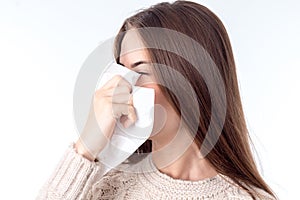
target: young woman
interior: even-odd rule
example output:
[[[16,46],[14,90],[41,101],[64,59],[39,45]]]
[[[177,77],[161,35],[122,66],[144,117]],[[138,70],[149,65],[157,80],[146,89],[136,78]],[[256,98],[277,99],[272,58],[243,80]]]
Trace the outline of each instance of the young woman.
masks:
[[[115,54],[116,62],[132,70],[142,74],[137,83],[138,86],[153,88],[155,92],[155,106],[154,126],[151,136],[136,152],[147,155],[130,165],[125,162],[106,174],[102,175],[103,163],[95,159],[107,143],[107,138],[111,138],[118,118],[126,128],[136,121],[135,109],[131,98],[131,85],[120,76],[115,76],[94,94],[94,108],[96,120],[103,135],[98,137],[92,134],[93,130],[88,119],[82,135],[90,141],[88,145],[82,138],[69,147],[53,175],[41,190],[38,199],[276,199],[271,190],[259,174],[250,149],[249,136],[246,125],[240,97],[233,54],[227,33],[222,23],[215,14],[205,7],[196,3],[187,1],[177,1],[173,3],[160,3],[142,11],[127,19],[124,23],[115,41]],[[131,157],[128,162],[135,159]]]

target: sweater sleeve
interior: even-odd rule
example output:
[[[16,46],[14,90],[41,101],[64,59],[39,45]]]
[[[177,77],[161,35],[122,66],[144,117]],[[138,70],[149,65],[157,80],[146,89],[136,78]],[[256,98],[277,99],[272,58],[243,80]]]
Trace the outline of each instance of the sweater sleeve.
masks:
[[[53,173],[44,185],[40,190],[36,200],[55,200],[59,199],[68,200],[85,199],[86,195],[91,188],[93,184],[103,176],[103,168],[100,162],[92,162],[82,156],[75,151],[74,144],[71,144],[66,151]]]

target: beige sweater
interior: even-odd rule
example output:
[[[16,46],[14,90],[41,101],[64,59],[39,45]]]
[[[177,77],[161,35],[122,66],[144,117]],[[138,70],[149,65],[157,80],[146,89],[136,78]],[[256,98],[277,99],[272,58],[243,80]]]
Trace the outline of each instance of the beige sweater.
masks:
[[[66,151],[63,157],[52,175],[40,191],[37,198],[39,200],[43,199],[54,200],[64,199],[73,200],[78,199],[82,200],[117,199],[141,199],[145,200],[152,199],[187,199],[192,200],[196,199],[229,200],[245,200],[251,198],[245,191],[233,183],[231,179],[223,175],[219,174],[213,178],[197,181],[188,181],[175,179],[159,171],[152,162],[151,153],[141,161],[133,165],[129,165],[124,162],[119,166],[103,176],[102,167],[101,162],[92,162],[77,154],[72,145]],[[269,195],[262,191],[258,190],[261,195],[258,199],[273,199]]]

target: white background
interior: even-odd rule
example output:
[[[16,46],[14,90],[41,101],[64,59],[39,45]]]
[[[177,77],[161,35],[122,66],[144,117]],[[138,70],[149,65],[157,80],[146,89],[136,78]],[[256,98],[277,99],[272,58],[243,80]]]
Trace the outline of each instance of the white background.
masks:
[[[86,58],[100,42],[116,34],[124,19],[139,9],[160,1],[99,1],[70,0],[28,1],[0,0],[0,121],[0,153],[1,157],[0,184],[0,199],[34,199],[39,189],[49,176],[68,145],[78,137],[73,120],[73,90],[78,71]],[[293,200],[298,198],[299,180],[299,140],[300,86],[299,71],[300,63],[299,49],[300,41],[300,4],[297,0],[273,1],[269,0],[263,1],[256,0],[249,3],[245,1],[203,1],[198,1],[208,7],[220,17],[229,32],[237,65],[239,83],[248,126],[260,158],[260,170],[267,181],[281,199]]]

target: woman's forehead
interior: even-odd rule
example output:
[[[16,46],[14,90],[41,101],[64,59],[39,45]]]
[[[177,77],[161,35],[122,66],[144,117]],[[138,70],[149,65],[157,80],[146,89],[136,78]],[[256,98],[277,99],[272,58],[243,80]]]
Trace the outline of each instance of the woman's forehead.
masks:
[[[120,55],[124,55],[130,52],[132,52],[138,50],[145,49],[145,46],[142,41],[139,34],[138,33],[136,29],[131,29],[127,31],[126,32],[123,39],[121,43],[121,48]]]

